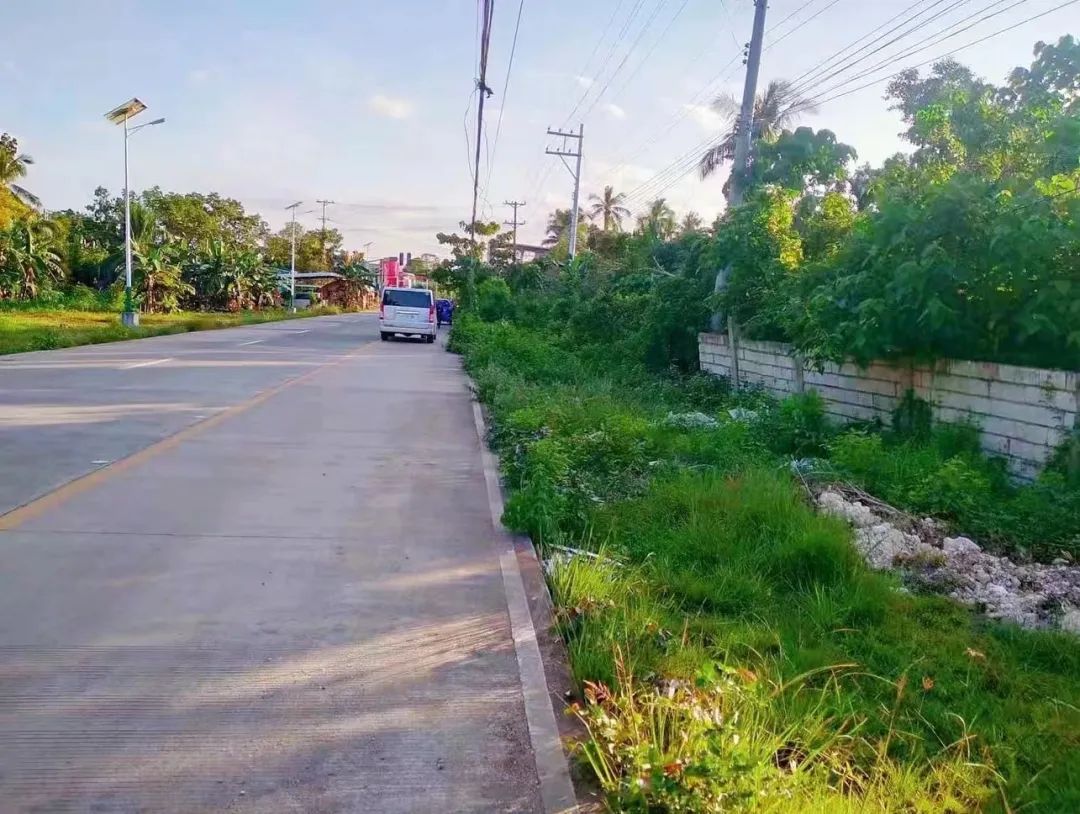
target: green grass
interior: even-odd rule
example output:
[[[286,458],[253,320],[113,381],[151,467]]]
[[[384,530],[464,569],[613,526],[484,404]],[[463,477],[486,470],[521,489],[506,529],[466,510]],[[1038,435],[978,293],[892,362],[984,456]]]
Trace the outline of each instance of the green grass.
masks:
[[[868,570],[853,548],[847,526],[812,511],[775,443],[778,431],[725,419],[726,409],[755,398],[727,392],[722,383],[659,377],[614,360],[591,359],[553,337],[511,324],[487,325],[464,317],[455,323],[453,338],[493,415],[493,436],[511,492],[504,520],[546,546],[570,545],[601,552],[600,558],[558,559],[551,578],[559,631],[567,643],[574,679],[596,702],[579,708],[592,736],[582,751],[617,809],[635,811],[930,811],[1015,810],[1073,812],[1080,810],[1080,641],[1063,633],[1025,631],[987,621],[943,598],[908,594],[892,576]],[[784,443],[830,450],[849,471],[891,471],[887,451],[859,460],[798,415]],[[897,472],[923,473],[957,456],[942,437],[920,465],[914,445],[893,464]],[[720,419],[715,429],[679,429],[666,425],[667,412],[700,408]],[[957,472],[950,483],[953,505],[966,499],[965,473]],[[779,757],[802,754],[794,771]]]
[[[120,325],[120,314],[96,311],[50,310],[0,310],[0,355],[29,351],[44,350],[141,338],[160,335],[224,328],[334,313],[333,309],[316,308],[292,314],[284,310],[248,311],[233,313],[189,313],[141,315],[139,328],[126,328]]]

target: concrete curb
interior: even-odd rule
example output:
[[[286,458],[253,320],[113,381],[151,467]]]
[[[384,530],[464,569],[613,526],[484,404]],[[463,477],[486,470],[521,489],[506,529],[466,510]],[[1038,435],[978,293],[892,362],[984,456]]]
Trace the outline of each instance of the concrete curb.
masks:
[[[518,550],[513,535],[502,525],[503,499],[497,463],[487,444],[486,422],[480,403],[473,401],[473,414],[479,443],[491,517],[500,548],[499,556],[523,694],[527,723],[539,780],[542,804],[545,814],[577,811],[577,802],[551,701],[543,662],[518,560]],[[530,545],[528,556],[536,557]]]

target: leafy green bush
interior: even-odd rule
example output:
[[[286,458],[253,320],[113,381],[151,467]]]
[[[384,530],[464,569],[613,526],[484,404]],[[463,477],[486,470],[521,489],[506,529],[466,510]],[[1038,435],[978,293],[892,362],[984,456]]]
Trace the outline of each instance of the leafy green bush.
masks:
[[[496,321],[509,316],[511,305],[511,292],[509,286],[504,280],[496,277],[489,277],[481,282],[477,288],[477,311],[481,318],[487,321]]]
[[[823,399],[815,390],[802,394],[796,394],[786,398],[776,407],[767,411],[759,426],[772,449],[779,453],[800,456],[820,455],[825,452],[826,443],[833,433],[826,417]]]

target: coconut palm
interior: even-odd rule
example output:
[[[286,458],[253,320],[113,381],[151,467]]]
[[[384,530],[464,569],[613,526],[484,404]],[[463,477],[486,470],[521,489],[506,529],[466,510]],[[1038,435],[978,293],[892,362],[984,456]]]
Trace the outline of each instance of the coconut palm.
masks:
[[[801,96],[789,80],[773,80],[755,100],[752,129],[752,140],[773,141],[785,127],[789,127],[803,114],[816,112],[816,105],[806,97]],[[707,178],[720,167],[734,158],[736,139],[736,124],[740,108],[738,101],[728,93],[714,99],[712,107],[732,125],[730,130],[724,134],[720,142],[706,151],[698,162],[701,179]]]
[[[677,226],[675,213],[667,203],[665,198],[658,198],[651,203],[646,213],[640,216],[638,220],[638,225],[641,230],[662,239],[668,239],[675,233]]]
[[[147,312],[172,311],[179,307],[179,299],[181,295],[194,293],[194,287],[183,280],[181,268],[176,259],[173,247],[166,245],[159,245],[138,253],[133,271],[133,287],[141,295],[142,309]]]
[[[5,132],[0,138],[0,186],[6,189],[19,200],[28,205],[36,208],[40,208],[41,202],[37,197],[21,186],[15,183],[27,175],[27,167],[35,163],[29,155],[19,154],[17,139]]]
[[[548,246],[552,246],[558,243],[561,238],[569,232],[571,214],[569,210],[561,209],[556,209],[549,217],[547,227],[547,235],[543,241],[543,245]]]
[[[606,232],[614,227],[615,231],[621,231],[622,220],[630,216],[630,210],[623,205],[626,198],[625,193],[614,193],[613,187],[609,185],[605,187],[602,195],[590,194],[590,200],[594,202],[589,211],[589,217],[593,219],[602,218],[602,229]]]
[[[679,232],[684,235],[695,233],[703,231],[703,221],[701,217],[698,213],[691,211],[686,214],[679,226]]]
[[[10,228],[0,233],[0,295],[18,298],[33,298],[38,294],[42,285],[51,280],[59,279],[62,274],[61,256],[53,245],[54,234],[51,227],[46,221],[15,221]]]

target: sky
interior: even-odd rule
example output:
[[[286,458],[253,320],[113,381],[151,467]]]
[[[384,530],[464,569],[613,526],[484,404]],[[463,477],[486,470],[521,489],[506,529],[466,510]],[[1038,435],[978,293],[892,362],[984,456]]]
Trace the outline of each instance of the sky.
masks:
[[[301,223],[317,228],[320,198],[337,202],[327,207],[328,224],[343,230],[345,245],[376,258],[404,251],[446,253],[433,236],[469,218],[472,192],[472,146],[476,130],[477,0],[184,0],[6,0],[0,31],[0,131],[10,131],[36,162],[24,184],[50,209],[83,208],[99,184],[119,193],[123,185],[122,135],[102,114],[135,95],[149,106],[136,123],[165,116],[166,122],[131,137],[131,187],[220,193],[238,199],[278,229],[288,217],[285,207],[298,200]],[[560,145],[545,130],[584,126],[581,203],[608,184],[631,195],[631,210],[662,194],[680,215],[693,208],[709,222],[723,207],[722,176],[701,181],[683,156],[695,156],[726,124],[708,105],[718,93],[742,94],[741,48],[750,36],[753,0],[495,0],[480,174],[480,215],[499,221],[512,216],[504,201],[522,200],[520,242],[540,242],[549,211],[570,206],[573,178],[544,148]],[[900,120],[882,97],[886,77],[1064,3],[1058,0],[773,0],[768,13],[760,82],[804,76],[807,93],[825,101],[803,124],[830,129],[872,164],[903,148]],[[1001,82],[1014,66],[1030,64],[1034,42],[1080,33],[1080,1],[954,55],[989,81]],[[859,63],[829,80],[820,69],[833,56],[899,14],[892,26],[918,12],[925,27],[871,57],[864,49]],[[932,36],[967,18],[971,29],[935,44]],[[834,99],[830,97],[876,79],[877,85]],[[509,66],[519,6],[522,20]],[[858,82],[851,75],[877,66]]]

